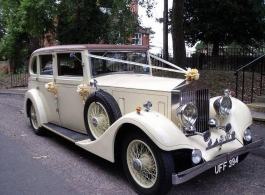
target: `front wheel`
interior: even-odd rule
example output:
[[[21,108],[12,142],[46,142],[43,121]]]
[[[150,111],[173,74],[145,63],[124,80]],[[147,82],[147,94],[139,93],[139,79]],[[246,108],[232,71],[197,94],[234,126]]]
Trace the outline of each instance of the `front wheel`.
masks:
[[[147,136],[142,133],[136,133],[134,132],[127,135],[123,142],[122,155],[122,162],[125,173],[127,178],[134,188],[139,194],[149,195],[160,194],[165,194],[171,189],[172,185],[172,175],[175,171],[174,166],[172,155],[170,152],[164,151],[157,147]]]
[[[242,162],[244,160],[246,160],[244,159],[248,156],[249,152],[239,155],[239,162]],[[244,141],[244,146],[248,144],[252,143],[252,138],[251,141],[248,142]]]

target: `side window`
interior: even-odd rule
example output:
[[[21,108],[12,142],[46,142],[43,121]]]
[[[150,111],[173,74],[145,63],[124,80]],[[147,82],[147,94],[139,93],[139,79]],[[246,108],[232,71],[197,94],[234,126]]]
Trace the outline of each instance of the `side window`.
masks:
[[[83,76],[83,67],[81,61],[82,63],[81,53],[75,53],[75,56],[80,60],[74,59],[74,60],[70,58],[70,53],[59,53],[61,54],[57,54],[58,76],[67,76],[65,75],[70,76]]]
[[[47,54],[49,55],[42,55],[38,56],[40,57],[40,74],[43,75],[53,75],[53,69],[52,58],[52,54]]]
[[[37,74],[37,57],[36,56],[34,57],[33,58],[31,62],[31,67],[30,65],[31,71],[30,72],[34,74]]]

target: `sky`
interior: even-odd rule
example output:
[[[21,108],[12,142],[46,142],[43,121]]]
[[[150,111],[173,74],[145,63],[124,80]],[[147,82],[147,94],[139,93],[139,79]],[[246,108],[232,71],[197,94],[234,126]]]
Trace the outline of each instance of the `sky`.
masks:
[[[153,11],[153,17],[151,18],[149,18],[146,16],[145,9],[140,6],[138,8],[138,13],[140,18],[141,18],[143,28],[144,27],[151,27],[155,34],[150,36],[154,38],[151,38],[150,45],[154,45],[156,47],[154,47],[149,50],[153,53],[163,53],[161,52],[163,49],[163,24],[161,23],[155,22],[156,18],[162,18],[163,16],[164,2],[160,0],[161,1],[157,0],[157,3]],[[173,53],[172,48],[172,37],[171,32],[168,36],[168,41],[169,53]],[[194,48],[190,48],[186,47],[186,50],[187,52],[196,50]],[[171,8],[172,6],[172,1],[169,0],[168,3],[168,8]]]

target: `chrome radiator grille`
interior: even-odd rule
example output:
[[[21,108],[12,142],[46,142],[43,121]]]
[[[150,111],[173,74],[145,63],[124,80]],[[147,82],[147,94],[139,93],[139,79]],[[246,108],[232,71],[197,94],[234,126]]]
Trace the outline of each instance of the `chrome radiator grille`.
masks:
[[[198,118],[195,124],[196,130],[198,132],[204,132],[208,130],[208,126],[207,124],[209,117],[209,100],[210,98],[209,89],[201,89],[199,90],[180,92],[180,105],[182,105],[191,102],[196,105],[196,106],[198,110]]]

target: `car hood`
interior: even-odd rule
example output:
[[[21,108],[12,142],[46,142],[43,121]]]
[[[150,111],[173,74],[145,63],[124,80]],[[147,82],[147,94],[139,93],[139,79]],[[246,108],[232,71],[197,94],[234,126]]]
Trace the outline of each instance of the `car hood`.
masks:
[[[157,77],[149,75],[137,74],[114,74],[110,75],[106,75],[94,78],[98,81],[98,86],[105,86],[123,88],[127,88],[145,90],[163,91],[167,91],[167,92],[171,91],[177,86],[185,80],[183,79],[170,78],[162,77]]]

